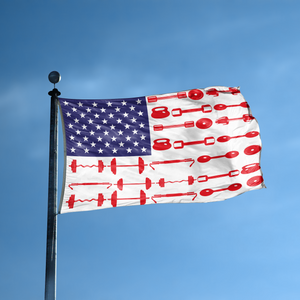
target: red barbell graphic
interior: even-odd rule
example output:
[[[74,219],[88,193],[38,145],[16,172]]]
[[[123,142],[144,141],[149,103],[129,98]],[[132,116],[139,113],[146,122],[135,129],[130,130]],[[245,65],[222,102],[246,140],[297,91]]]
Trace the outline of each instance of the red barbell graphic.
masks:
[[[107,182],[94,182],[90,183],[72,183],[68,185],[70,189],[74,190],[73,189],[72,186],[84,186],[99,185],[108,185],[107,188],[107,189],[111,187],[112,185],[111,183]]]
[[[117,191],[114,191],[111,197],[111,199],[107,199],[107,200],[111,200],[111,203],[113,207],[116,207],[117,205],[117,201],[124,200],[140,200],[140,205],[144,205],[145,204],[147,199],[149,199],[149,197],[146,197],[146,195],[144,191],[142,190],[140,190],[140,195],[139,197],[131,198],[118,198],[117,195]]]
[[[171,112],[173,117],[183,116],[181,115],[184,113],[190,113],[197,112],[210,113],[212,111],[212,107],[209,105],[203,105],[199,108],[189,109],[185,109],[183,110],[180,108],[173,109]]]
[[[194,164],[195,160],[191,158],[186,158],[188,159],[179,159],[175,160],[159,161],[155,161],[150,163],[149,165],[154,171],[153,165],[169,164],[185,162],[192,162],[189,167],[190,167]]]
[[[214,137],[207,137],[203,139],[205,140],[197,141],[185,142],[181,140],[179,141],[175,141],[173,145],[174,147],[174,149],[181,149],[185,147],[186,146],[194,145],[203,144],[207,146],[209,145],[213,145],[215,142],[215,141]]]
[[[208,196],[212,195],[213,193],[217,192],[226,191],[224,190],[234,191],[239,190],[242,186],[242,184],[238,183],[234,183],[236,184],[232,184],[226,188],[218,189],[215,190],[211,189],[202,189],[204,190],[200,191],[200,195],[205,197]]]
[[[142,174],[144,170],[144,167],[147,166],[144,162],[144,161],[140,156],[138,159],[138,164],[134,165],[117,165],[116,160],[116,158],[113,158],[110,165],[112,173],[116,175],[117,166],[118,167],[138,167],[139,174]]]
[[[125,183],[123,182],[123,178],[119,179],[117,183],[113,185],[117,185],[117,186],[119,190],[123,190],[124,185],[145,185],[147,191],[150,187],[151,189],[152,183],[151,181],[147,176],[144,183]]]
[[[248,114],[244,114],[242,117],[236,118],[232,118],[230,119],[226,116],[221,117],[214,122],[217,124],[219,124],[228,125],[230,121],[243,120],[245,122],[249,122],[255,118],[253,116]]]
[[[161,131],[165,129],[169,129],[174,128],[183,127],[187,128],[194,127],[194,121],[187,121],[182,124],[170,125],[164,125],[160,124],[156,125],[153,126],[154,131]]]
[[[215,111],[216,110],[220,110],[218,111],[224,110],[229,107],[237,107],[239,106],[244,108],[248,108],[249,106],[247,102],[241,102],[243,103],[232,105],[218,104],[214,106]]]
[[[189,192],[185,193],[181,193],[165,194],[158,194],[151,197],[152,200],[156,203],[157,203],[155,199],[154,201],[154,198],[158,198],[171,197],[176,197],[189,196],[193,196],[192,201],[197,197],[197,193],[193,192]]]
[[[228,176],[230,177],[234,177],[239,175],[239,170],[233,170],[227,173],[211,176],[205,175],[201,175],[196,178],[195,178],[192,176],[188,176],[188,179],[186,180],[174,181],[165,181],[164,177],[160,179],[159,182],[160,187],[164,187],[166,183],[175,183],[188,182],[188,185],[192,185],[196,181],[200,183],[206,182],[210,179],[214,179]]]
[[[187,96],[186,92],[178,92],[178,93],[166,96],[151,96],[147,97],[148,103],[158,102],[156,101],[160,100],[164,100],[173,99],[175,98],[180,99],[187,98]]]
[[[221,155],[212,157],[208,155],[205,155],[198,157],[197,161],[200,163],[204,163],[208,162],[212,159],[215,159],[224,157],[229,159],[237,157],[239,154],[239,152],[237,151],[229,151],[231,152],[227,152],[225,155]]]
[[[68,201],[65,202],[68,204],[69,209],[75,208],[74,207],[75,202],[88,202],[97,201],[97,206],[102,206],[103,203],[105,199],[104,198],[102,193],[99,193],[97,199],[93,198],[92,199],[88,199],[80,200],[82,199],[75,200],[75,195],[73,194],[70,196]]]
[[[169,129],[174,128],[183,127],[187,128],[194,127],[194,121],[187,121],[182,124],[168,125],[164,125],[160,124],[156,125],[153,126],[154,131],[161,131],[165,129]],[[196,123],[196,127],[200,129],[207,129],[211,126],[213,122],[210,119],[206,118],[200,118]]]
[[[231,178],[231,177],[235,177],[239,175],[239,170],[233,170],[229,172],[224,174],[217,175],[211,176],[203,175],[198,177],[197,180],[199,183],[206,182],[210,179],[221,178],[221,177],[225,177],[227,176]]]
[[[197,89],[193,89],[188,92],[188,94],[185,92],[178,92],[178,93],[166,96],[151,96],[147,97],[148,103],[151,103],[156,102],[159,100],[177,99],[181,99],[189,97],[190,99],[195,100],[201,100],[199,99],[203,98],[204,94],[201,90]]]
[[[102,160],[98,160],[98,165],[77,165],[77,160],[72,160],[71,164],[69,166],[74,174],[75,172],[76,174],[77,168],[77,167],[81,167],[86,168],[86,167],[91,168],[96,167],[98,168],[98,172],[101,173],[103,170],[104,166]]]
[[[222,136],[218,138],[217,139],[218,142],[227,142],[231,139],[246,137],[247,138],[253,138],[259,135],[259,132],[257,131],[252,131],[250,132],[249,132],[244,135],[240,135],[231,137],[226,135],[224,136]]]
[[[209,113],[212,111],[212,107],[209,105],[202,105],[200,108],[188,109],[183,110],[180,108],[173,109],[171,112],[173,117],[183,116],[181,115],[184,113],[189,113],[198,112]],[[162,106],[158,107],[152,108],[152,112],[151,114],[152,118],[160,119],[168,117],[170,114],[170,113],[167,106]]]
[[[215,96],[219,96],[219,93],[231,93],[233,95],[238,95],[236,94],[240,93],[239,89],[235,88],[228,88],[228,90],[218,90],[214,88],[207,90],[206,93],[207,95],[211,95],[217,97]]]

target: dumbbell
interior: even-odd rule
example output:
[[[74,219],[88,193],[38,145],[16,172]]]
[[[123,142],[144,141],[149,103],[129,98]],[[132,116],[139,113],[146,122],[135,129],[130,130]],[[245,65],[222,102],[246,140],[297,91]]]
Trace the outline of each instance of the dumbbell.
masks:
[[[110,167],[113,174],[116,175],[116,168],[119,167],[138,167],[139,173],[140,174],[142,174],[144,170],[144,167],[148,165],[146,164],[145,164],[143,159],[140,156],[138,159],[138,164],[136,165],[117,165],[116,160],[116,158],[113,158],[111,162],[111,165],[106,167]]]
[[[116,185],[117,185],[117,186],[119,190],[123,190],[123,186],[126,185],[143,185],[145,184],[146,189],[147,191],[150,187],[151,189],[152,184],[151,180],[148,178],[146,178],[144,183],[128,183],[124,183],[122,178],[118,180]]]
[[[111,203],[113,207],[116,207],[117,205],[117,201],[120,200],[140,200],[140,205],[144,205],[145,204],[147,199],[149,199],[149,197],[146,197],[146,195],[144,191],[142,190],[140,190],[140,197],[138,198],[118,198],[117,195],[117,191],[114,191],[111,197],[111,199],[107,199],[107,200],[111,200]]]
[[[82,199],[75,200],[75,194],[73,194],[70,196],[68,201],[66,201],[68,204],[69,209],[73,209],[74,207],[74,203],[77,202],[86,202],[97,201],[97,206],[102,206],[103,203],[105,199],[104,198],[102,193],[99,193],[97,199],[93,199],[95,198],[88,200],[89,199],[81,200]]]
[[[157,198],[172,197],[176,197],[189,196],[193,196],[192,201],[197,197],[197,193],[193,192],[187,192],[185,193],[181,193],[165,194],[157,194],[151,197],[152,200],[156,203],[158,202],[153,198]]]
[[[118,180],[117,184],[116,184],[119,190],[123,190],[124,185],[145,185],[146,189],[147,190],[151,188],[152,184],[157,184],[161,187],[165,187],[165,183],[168,183],[168,181],[166,182],[164,178],[159,179],[159,181],[157,183],[153,182],[147,176],[144,183],[124,183],[122,178]]]
[[[178,183],[185,182],[187,181],[188,183],[188,185],[192,185],[194,183],[195,179],[194,180],[193,176],[188,176],[188,179],[186,180],[174,181],[165,181],[165,179],[163,178],[159,179],[159,182],[156,184],[159,184],[160,187],[165,187],[165,184],[168,183]]]
[[[98,172],[101,173],[103,171],[104,167],[103,161],[102,160],[98,160],[98,165],[77,165],[77,160],[72,160],[71,164],[69,166],[74,174],[75,172],[76,174],[77,168],[78,167],[83,167],[83,168],[87,167],[92,168],[92,167],[96,167],[98,168]]]

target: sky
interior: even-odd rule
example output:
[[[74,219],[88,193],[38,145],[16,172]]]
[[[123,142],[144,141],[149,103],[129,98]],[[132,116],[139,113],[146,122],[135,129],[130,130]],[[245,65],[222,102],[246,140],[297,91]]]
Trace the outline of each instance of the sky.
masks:
[[[262,144],[261,166],[267,188],[249,192],[225,201],[205,204],[170,204],[135,206],[58,215],[57,280],[57,299],[122,300],[149,299],[198,300],[300,299],[300,241],[299,152],[300,146],[299,123],[299,97],[300,41],[299,37],[300,2],[289,0],[226,0],[84,0],[10,1],[2,0],[0,12],[0,80],[1,192],[0,255],[1,259],[0,288],[3,299],[40,299],[44,298],[48,185],[50,98],[47,93],[54,87],[48,80],[48,75],[53,69],[61,73],[61,81],[56,86],[64,98],[93,99],[123,98],[166,93],[212,86],[239,86],[260,126]],[[63,145],[61,129],[59,135],[59,196],[62,185]]]

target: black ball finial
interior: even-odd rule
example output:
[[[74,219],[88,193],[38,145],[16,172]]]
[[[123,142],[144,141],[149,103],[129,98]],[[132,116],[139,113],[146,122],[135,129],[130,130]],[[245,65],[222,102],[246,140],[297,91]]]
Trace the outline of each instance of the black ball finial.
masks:
[[[55,85],[57,83],[61,80],[61,74],[60,76],[59,72],[55,71],[53,71],[49,73],[48,77],[49,81]]]

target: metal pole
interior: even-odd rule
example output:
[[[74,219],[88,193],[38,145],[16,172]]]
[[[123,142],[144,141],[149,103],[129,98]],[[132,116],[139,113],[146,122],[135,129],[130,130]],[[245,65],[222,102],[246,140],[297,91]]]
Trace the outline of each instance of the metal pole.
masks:
[[[47,229],[47,237],[46,260],[45,289],[45,300],[56,300],[56,262],[57,240],[57,189],[58,183],[57,178],[58,170],[57,165],[58,143],[58,97],[61,93],[55,88],[48,93],[51,97],[50,133],[49,162],[49,172],[48,195],[48,206]],[[53,72],[49,73],[49,79],[53,84],[57,83],[50,80],[50,76]]]

